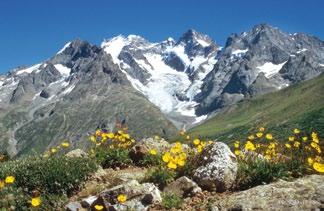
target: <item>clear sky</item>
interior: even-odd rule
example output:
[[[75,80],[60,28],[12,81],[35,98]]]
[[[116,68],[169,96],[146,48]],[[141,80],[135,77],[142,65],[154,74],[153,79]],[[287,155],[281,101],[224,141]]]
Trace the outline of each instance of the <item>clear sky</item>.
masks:
[[[0,0],[0,74],[20,65],[31,65],[42,61],[54,55],[67,42],[76,38],[84,39],[94,44],[100,44],[104,38],[109,38],[121,34],[135,34],[140,35],[151,41],[161,41],[170,36],[176,39],[189,28],[193,28],[208,35],[221,45],[225,43],[227,37],[232,33],[238,33],[248,30],[254,25],[265,22],[278,27],[287,32],[303,32],[314,35],[324,40],[324,0],[318,0],[184,0]]]

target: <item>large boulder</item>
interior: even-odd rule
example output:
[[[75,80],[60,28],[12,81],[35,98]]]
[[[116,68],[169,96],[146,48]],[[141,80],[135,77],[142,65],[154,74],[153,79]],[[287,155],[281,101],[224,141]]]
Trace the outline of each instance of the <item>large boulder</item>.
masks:
[[[165,193],[170,193],[175,194],[180,197],[182,198],[185,197],[189,197],[194,195],[202,191],[200,187],[193,181],[187,177],[185,176],[183,176],[172,182],[165,187],[163,191]]]
[[[222,192],[229,189],[232,185],[236,178],[237,170],[237,160],[236,156],[232,153],[230,149],[225,143],[219,142],[215,142],[212,144],[207,146],[204,150],[198,157],[198,168],[194,170],[194,179],[198,184],[198,185],[204,189],[212,191]]]

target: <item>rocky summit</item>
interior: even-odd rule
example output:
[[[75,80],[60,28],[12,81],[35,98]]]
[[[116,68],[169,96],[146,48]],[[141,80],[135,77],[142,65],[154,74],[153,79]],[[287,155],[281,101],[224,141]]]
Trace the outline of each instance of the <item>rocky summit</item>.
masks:
[[[122,35],[103,41],[101,45],[97,46],[81,40],[74,40],[68,43],[51,58],[30,67],[19,67],[0,77],[0,149],[7,151],[12,156],[25,154],[31,151],[42,152],[64,139],[71,140],[73,147],[87,148],[87,133],[98,128],[113,128],[117,125],[129,126],[131,134],[138,138],[143,138],[158,135],[165,137],[172,137],[179,128],[189,128],[206,120],[220,109],[252,97],[279,90],[298,82],[316,77],[324,71],[324,42],[316,37],[301,33],[289,34],[267,24],[260,24],[246,32],[230,35],[223,47],[217,44],[208,36],[191,29],[186,32],[177,40],[170,38],[158,43],[152,43],[142,37],[135,35],[124,36]]]

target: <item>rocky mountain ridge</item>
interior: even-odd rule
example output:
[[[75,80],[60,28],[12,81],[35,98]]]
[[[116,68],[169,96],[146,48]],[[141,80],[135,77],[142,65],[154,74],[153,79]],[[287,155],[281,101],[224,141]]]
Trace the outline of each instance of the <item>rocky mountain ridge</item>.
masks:
[[[254,27],[251,31],[232,35],[228,38],[224,47],[220,47],[208,36],[191,29],[176,41],[170,38],[159,43],[152,43],[137,35],[119,36],[104,41],[100,47],[81,40],[75,40],[68,43],[55,55],[46,61],[27,68],[23,67],[15,69],[0,78],[0,110],[2,111],[0,129],[1,133],[0,144],[14,154],[31,148],[42,142],[40,152],[60,139],[69,138],[77,145],[81,144],[78,140],[86,135],[85,131],[103,126],[111,128],[118,122],[127,123],[134,131],[145,128],[152,133],[167,136],[174,134],[177,128],[190,127],[203,121],[219,109],[235,103],[243,99],[278,90],[295,83],[315,77],[324,71],[324,42],[315,37],[303,34],[289,34],[266,24],[261,24]],[[47,127],[51,134],[44,139],[43,132]],[[153,122],[158,124],[157,129],[151,130]],[[91,120],[79,116],[93,116]],[[142,137],[144,133],[138,132],[137,136]],[[89,124],[82,124],[87,120]]]

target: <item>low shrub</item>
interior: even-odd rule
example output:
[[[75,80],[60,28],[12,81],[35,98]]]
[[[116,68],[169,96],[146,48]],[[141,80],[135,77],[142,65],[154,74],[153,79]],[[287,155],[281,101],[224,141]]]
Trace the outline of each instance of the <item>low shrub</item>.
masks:
[[[132,160],[129,156],[129,151],[128,149],[120,148],[107,149],[103,148],[96,148],[94,151],[93,156],[98,164],[105,168],[127,167],[132,164]]]
[[[172,170],[168,169],[164,167],[157,167],[152,170],[148,172],[147,178],[147,182],[151,182],[155,184],[161,189],[162,189],[168,184],[174,180],[176,176],[176,172]]]
[[[88,175],[96,170],[97,166],[95,162],[89,159],[83,158],[70,158],[63,156],[57,157],[53,156],[48,158],[30,157],[13,161],[4,162],[0,164],[0,179],[4,179],[6,176],[11,175],[15,177],[15,181],[14,186],[22,188],[26,192],[31,193],[34,189],[46,194],[65,194],[69,195],[80,187],[80,184],[85,181]]]
[[[183,203],[183,199],[177,195],[172,193],[165,193],[167,194],[163,194],[162,199],[162,205],[168,210],[173,208],[177,209],[180,208],[181,204]]]
[[[142,160],[140,160],[139,164],[142,166],[148,167],[157,166],[162,164],[162,156],[159,154],[148,154],[144,155],[144,156]]]

